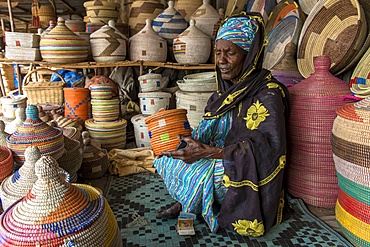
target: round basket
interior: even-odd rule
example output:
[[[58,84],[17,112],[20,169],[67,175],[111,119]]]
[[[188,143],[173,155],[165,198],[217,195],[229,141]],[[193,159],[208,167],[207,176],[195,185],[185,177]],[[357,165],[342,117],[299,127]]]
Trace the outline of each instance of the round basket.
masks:
[[[186,109],[187,111],[187,116],[190,126],[193,128],[197,127],[204,114],[204,109],[207,104],[209,97],[214,93],[212,92],[197,93],[195,92],[189,93],[191,92],[185,92],[179,89],[176,93],[176,108],[179,109]]]
[[[119,119],[115,121],[105,122],[98,122],[93,119],[89,119],[85,121],[85,126],[88,131],[90,136],[92,140],[100,144],[103,149],[107,149],[109,151],[114,148],[124,149],[126,145],[126,133],[127,121],[124,119]]]
[[[162,77],[162,75],[149,72],[149,73],[146,74],[138,77],[139,82],[140,84],[140,88],[142,92],[151,92],[158,91],[166,87],[169,81],[168,77]]]
[[[169,110],[161,109],[156,113],[146,118],[145,122],[148,126],[148,131],[151,145],[153,152],[157,155],[164,151],[174,151],[179,143],[178,135],[180,134],[184,136],[191,136],[191,129],[186,115],[188,110],[182,109],[175,109]]]
[[[327,56],[320,56],[315,59],[315,73],[306,79],[294,86],[288,88],[291,96],[291,116],[288,127],[289,131],[288,138],[290,144],[289,151],[290,163],[287,172],[287,186],[288,192],[294,196],[301,198],[308,204],[320,207],[331,208],[335,206],[338,190],[337,185],[338,183],[334,165],[331,143],[332,130],[333,122],[336,116],[336,109],[347,103],[342,100],[344,96],[348,96],[350,93],[348,86],[345,82],[332,75],[329,71],[330,65],[330,58]]]
[[[367,32],[366,25],[363,24],[366,20],[363,10],[357,0],[353,1],[349,0],[330,0],[326,1],[320,1],[315,5],[303,25],[298,44],[297,62],[300,73],[306,78],[314,72],[313,61],[315,56],[326,55],[330,56],[332,64],[330,70],[332,74],[342,73],[348,64],[352,63],[355,56],[360,48],[364,43]]]
[[[119,118],[120,112],[119,99],[117,98],[113,98],[111,99],[99,100],[95,99],[91,100],[92,110],[92,114],[94,121],[98,122],[111,121],[115,121]]]
[[[171,93],[163,92],[148,92],[146,93],[139,93],[138,96],[140,100],[140,109],[142,114],[149,115],[153,114],[157,112],[161,109],[163,108],[165,109],[169,109],[170,99],[172,97]]]
[[[352,73],[350,82],[351,88],[350,88],[353,94],[357,97],[364,98],[370,95],[370,65],[369,67],[370,61],[370,48],[369,48],[357,65]]]
[[[4,245],[11,246],[31,246],[37,243],[41,246],[59,246],[64,244],[67,246],[77,245],[82,247],[95,246],[122,246],[122,241],[120,236],[117,222],[113,213],[101,191],[91,186],[87,185],[72,184],[60,179],[58,164],[51,156],[42,156],[35,164],[35,172],[37,179],[35,183],[28,192],[26,196],[16,202],[1,214],[0,218],[1,222],[0,232]]]
[[[74,174],[80,169],[82,161],[82,153],[81,144],[78,140],[74,140],[70,138],[66,137],[64,137],[64,141],[66,150],[62,156],[57,161],[60,167],[64,169],[66,171],[71,174]]]
[[[89,110],[90,90],[87,88],[74,87],[70,88],[63,88],[65,100],[64,114],[65,118],[74,119],[78,120],[82,125],[89,117]]]
[[[120,4],[118,3],[106,1],[94,0],[96,1],[90,1],[84,2],[84,7],[85,7],[88,20],[92,23],[108,23],[109,20],[112,20],[117,21],[119,16]]]
[[[8,120],[14,120],[16,117],[16,110],[19,108],[26,108],[27,104],[27,96],[23,95],[14,95],[10,94],[9,96],[5,96],[0,98],[1,108],[3,115],[4,118]]]
[[[208,82],[190,83],[187,83],[183,80],[178,80],[177,83],[179,89],[185,92],[194,92],[192,93],[199,92],[213,92],[217,90],[217,86],[216,82],[212,83]]]
[[[80,20],[65,20],[65,24],[71,31],[76,32],[85,32],[86,28],[86,23],[84,21]]]
[[[131,119],[131,121],[134,127],[135,142],[137,147],[151,147],[150,140],[148,133],[148,126],[145,122],[146,116],[142,114],[140,114],[133,116]]]
[[[91,98],[93,100],[102,100],[111,99],[112,97],[113,91],[112,93],[113,89],[111,86],[107,85],[101,85],[97,84],[89,86]]]
[[[11,150],[5,146],[0,146],[0,182],[2,182],[5,178],[11,174],[12,174],[14,166],[14,162]]]
[[[370,125],[367,120],[370,116],[369,105],[370,107],[370,98],[367,97],[362,100],[352,104],[345,105],[337,109],[337,116],[334,120],[332,134],[332,146],[333,154],[338,180],[338,184],[339,190],[335,213],[338,224],[345,237],[356,246],[370,246],[370,226],[369,228],[370,217],[369,213],[370,209],[370,202],[369,198],[370,188],[370,168],[369,164],[370,160],[369,156],[370,148]]]
[[[200,83],[216,83],[216,73],[212,71],[213,72],[204,72],[187,75],[183,77],[184,82],[187,83],[194,83],[193,85]]]
[[[210,0],[203,0],[203,4],[191,15],[191,19],[195,19],[195,26],[204,33],[213,39],[214,39],[223,17],[219,13],[210,3]]]
[[[185,19],[186,21],[190,21],[191,17],[192,14],[201,6],[203,1],[201,0],[176,0],[174,8],[175,7]]]
[[[52,127],[40,120],[38,115],[38,111],[37,106],[31,105],[26,108],[26,119],[24,123],[13,133],[7,137],[7,146],[12,150],[13,154],[14,161],[19,165],[23,164],[25,160],[24,153],[27,147],[35,145],[39,148],[42,155],[49,155],[56,159],[60,158],[63,154],[65,150],[64,145],[64,139],[63,134],[61,129]]]
[[[317,3],[320,0],[300,0],[299,3],[300,7],[301,7],[303,12],[307,15],[309,15],[311,11]]]

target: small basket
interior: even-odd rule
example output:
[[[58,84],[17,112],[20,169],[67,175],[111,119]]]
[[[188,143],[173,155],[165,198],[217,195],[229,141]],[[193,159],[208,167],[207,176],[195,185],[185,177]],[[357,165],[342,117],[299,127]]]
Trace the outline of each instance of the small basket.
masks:
[[[52,104],[63,105],[64,99],[63,88],[66,84],[65,80],[60,74],[55,71],[45,68],[32,69],[24,78],[23,81],[23,93],[27,96],[28,102],[27,100],[28,105],[45,104]],[[39,81],[31,81],[31,75],[37,72],[41,72],[42,71],[55,73],[61,80],[61,82],[51,82],[46,79],[42,79],[37,77]]]

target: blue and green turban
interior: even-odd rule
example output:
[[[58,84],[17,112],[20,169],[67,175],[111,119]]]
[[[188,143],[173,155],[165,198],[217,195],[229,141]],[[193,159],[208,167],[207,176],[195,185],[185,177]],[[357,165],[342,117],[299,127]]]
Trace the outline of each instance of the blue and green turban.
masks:
[[[243,49],[248,52],[250,49],[253,40],[258,29],[258,25],[257,20],[242,16],[244,17],[232,17],[226,20],[221,26],[218,31],[215,41],[221,39],[230,41]]]

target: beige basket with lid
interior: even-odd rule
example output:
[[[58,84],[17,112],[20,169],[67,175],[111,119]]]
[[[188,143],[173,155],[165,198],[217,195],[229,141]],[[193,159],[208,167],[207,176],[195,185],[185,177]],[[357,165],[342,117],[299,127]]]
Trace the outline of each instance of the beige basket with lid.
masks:
[[[26,95],[28,100],[28,105],[45,104],[55,104],[62,105],[64,101],[63,87],[67,84],[64,79],[60,74],[55,71],[45,68],[38,68],[30,71],[24,78],[22,86],[24,95]],[[55,82],[50,82],[49,75],[42,74],[42,72],[50,74],[54,73],[62,80]],[[31,81],[33,74],[36,74],[36,81]]]

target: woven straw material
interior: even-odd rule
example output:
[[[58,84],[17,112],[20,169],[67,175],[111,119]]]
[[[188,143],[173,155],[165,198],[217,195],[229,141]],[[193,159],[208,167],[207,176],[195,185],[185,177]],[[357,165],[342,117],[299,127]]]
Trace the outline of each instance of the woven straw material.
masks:
[[[210,4],[210,0],[203,0],[203,4],[191,15],[191,19],[195,19],[195,26],[204,33],[210,37],[214,40],[215,36],[223,18],[215,8]]]
[[[65,20],[59,16],[57,25],[48,33],[41,37],[40,43],[40,47],[41,55],[44,61],[58,63],[72,63],[86,61],[88,56],[88,48],[85,39],[72,32],[65,24]]]
[[[64,139],[64,143],[66,150],[62,156],[57,160],[60,167],[67,171],[68,173],[73,174],[77,172],[80,169],[83,157],[82,156],[82,151],[81,144],[79,141],[71,139],[65,136]]]
[[[204,114],[204,109],[207,104],[209,97],[214,93],[212,92],[205,92],[201,93],[193,92],[185,92],[179,89],[176,93],[176,108],[179,109],[186,109],[187,111],[187,117],[190,125],[193,129],[199,125],[199,122],[202,118]]]
[[[134,116],[131,119],[131,121],[134,127],[135,142],[137,147],[151,147],[150,140],[148,133],[148,127],[146,123],[145,125],[145,118],[148,117],[143,114],[139,114]]]
[[[351,83],[351,88],[350,88],[353,94],[358,97],[364,98],[370,95],[370,65],[369,67],[370,61],[370,48],[368,48],[368,49],[356,66],[351,76],[350,85]]]
[[[0,64],[0,68],[1,76],[5,90],[6,93],[8,93],[16,88],[14,84],[14,74],[13,65],[11,64]]]
[[[163,108],[165,109],[169,109],[171,94],[172,93],[164,92],[148,92],[144,93],[139,93],[138,96],[140,100],[140,109],[142,114],[149,115],[154,114]]]
[[[166,88],[169,81],[169,78],[167,77],[162,77],[162,75],[149,72],[149,73],[139,76],[138,78],[140,85],[141,92],[150,92],[159,91],[164,88]]]
[[[83,144],[82,151],[83,153],[82,158],[83,156],[81,167],[78,172],[79,176],[86,179],[97,179],[101,177],[108,171],[109,165],[108,153],[106,149],[100,149],[91,144],[91,138],[83,138]]]
[[[5,178],[11,174],[12,174],[14,166],[14,162],[11,150],[5,146],[0,146],[0,182],[2,182]]]
[[[111,86],[107,85],[92,85],[89,87],[90,91],[91,99],[95,100],[110,99],[112,98],[112,93],[113,89]]]
[[[105,121],[115,121],[119,118],[120,112],[119,100],[118,98],[114,98],[112,99],[100,99],[102,100],[93,99],[91,100],[92,110],[92,114],[94,121],[100,122]]]
[[[167,41],[158,35],[153,29],[151,25],[151,20],[147,18],[145,27],[138,32],[129,39],[129,53],[131,61],[137,61],[139,60],[157,62],[165,62],[167,58]]]
[[[300,6],[303,12],[307,15],[309,15],[309,14],[314,7],[315,5],[319,0],[300,0],[299,3]]]
[[[7,137],[7,146],[12,150],[13,154],[14,161],[19,165],[23,164],[25,160],[24,153],[27,147],[35,145],[39,148],[42,155],[49,155],[56,159],[60,158],[63,154],[65,150],[64,147],[64,139],[63,134],[61,129],[52,127],[40,120],[38,116],[38,111],[37,106],[31,105],[26,108],[26,119],[24,123],[13,133]]]
[[[269,17],[273,9],[278,1],[260,0],[249,0],[246,9],[247,12],[259,12],[263,18],[264,22],[267,23]]]
[[[30,61],[40,61],[42,60],[41,55],[39,48],[29,48],[17,47],[13,47],[5,46],[5,58],[11,60]]]
[[[126,131],[127,121],[124,119],[119,119],[115,121],[103,122],[98,122],[93,119],[89,119],[85,121],[85,126],[88,131],[90,136],[92,140],[100,144],[103,149],[110,150],[114,148],[119,148],[124,149],[126,145]]]
[[[190,20],[190,25],[185,31],[181,33],[173,39],[173,50],[175,59],[179,63],[198,63],[202,64],[207,62],[211,54],[212,45],[211,38],[196,27],[194,19]]]
[[[76,119],[79,123],[83,125],[83,122],[89,118],[89,110],[90,90],[87,88],[75,87],[71,87],[73,88],[63,88],[64,96],[65,100],[64,109],[64,117],[68,118],[69,119]]]
[[[7,46],[12,47],[35,48],[39,48],[40,36],[34,33],[11,32],[6,31],[5,34],[5,41]]]
[[[334,74],[341,72],[350,63],[361,48],[365,40],[367,32],[365,15],[357,0],[320,0],[312,10],[303,25],[298,44],[297,62],[300,73],[306,78],[314,72],[313,58],[317,56],[324,55],[330,56],[332,65],[330,71]]]
[[[330,58],[326,56],[321,56],[315,59],[315,73],[295,86],[288,88],[291,96],[291,109],[290,120],[288,125],[289,153],[290,158],[287,171],[288,191],[294,196],[302,198],[305,202],[311,205],[330,208],[335,206],[337,195],[337,180],[330,141],[331,139],[333,122],[336,116],[336,109],[344,105],[343,97],[350,94],[349,88],[345,82],[335,77],[329,72]]]
[[[10,207],[13,203],[22,198],[28,193],[37,179],[35,172],[35,164],[37,160],[41,158],[40,150],[35,146],[31,146],[26,149],[25,154],[25,163],[16,171],[10,176],[4,179],[0,186],[0,194],[2,209],[5,210]],[[68,173],[61,168],[57,168],[59,169],[60,177],[67,182],[69,182],[70,177]]]
[[[332,137],[332,144],[333,156],[337,173],[339,190],[336,208],[336,217],[339,225],[347,239],[357,246],[370,246],[370,196],[369,198],[370,190],[370,164],[369,160],[370,144],[369,138],[370,134],[370,124],[368,121],[370,114],[369,108],[370,104],[370,97],[364,99],[352,104],[345,105],[337,109],[337,116],[333,124]]]
[[[202,4],[202,0],[176,0],[174,8],[175,7],[185,19],[186,21],[190,21],[191,17],[191,16]]]
[[[146,20],[148,19],[152,20],[156,18],[164,9],[164,5],[157,0],[143,1],[139,0],[132,2],[129,13],[129,18],[130,36],[133,36],[140,32],[146,25]]]
[[[118,235],[118,225],[106,199],[103,197],[102,192],[88,185],[70,184],[60,179],[57,162],[51,156],[42,156],[35,164],[35,171],[37,180],[25,197],[6,210],[1,216],[0,241],[8,246],[35,246],[35,241],[41,246],[59,246],[63,245],[70,246],[122,246],[122,241]]]
[[[4,121],[0,119],[0,146],[5,146],[5,147],[7,146],[6,141],[6,139],[9,134],[5,132],[5,125]]]
[[[87,19],[88,17],[89,22],[94,23],[99,23],[103,22],[107,23],[110,19],[111,20],[117,21],[119,16],[120,4],[118,3],[107,1],[103,1],[98,0],[94,1],[90,1],[84,2],[84,6],[86,9]]]
[[[145,122],[148,126],[148,130],[151,144],[153,152],[157,155],[164,151],[171,151],[175,150],[179,142],[178,135],[181,134],[184,136],[190,136],[191,134],[190,124],[189,123],[186,115],[188,110],[184,109],[175,109],[169,110],[161,109],[161,110],[145,119]]]
[[[27,73],[23,80],[22,88],[25,96],[27,96],[27,101],[28,105],[45,104],[53,104],[62,105],[64,101],[64,97],[63,88],[66,84],[64,78],[57,72],[49,69],[43,68],[34,69]],[[51,82],[46,79],[41,79],[42,73],[47,73],[53,73],[59,77],[62,81]],[[33,75],[37,75],[37,81],[31,81]]]

